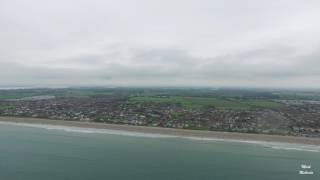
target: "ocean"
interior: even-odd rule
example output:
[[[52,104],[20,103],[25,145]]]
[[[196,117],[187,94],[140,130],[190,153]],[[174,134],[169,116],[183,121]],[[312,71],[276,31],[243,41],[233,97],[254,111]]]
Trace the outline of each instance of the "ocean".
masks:
[[[198,138],[185,138],[161,135],[137,133],[109,130],[101,130],[45,125],[36,125],[0,123],[0,180],[310,180],[320,180],[320,146],[294,145],[281,143],[247,142]],[[313,172],[313,174],[299,174],[300,171],[305,172]]]

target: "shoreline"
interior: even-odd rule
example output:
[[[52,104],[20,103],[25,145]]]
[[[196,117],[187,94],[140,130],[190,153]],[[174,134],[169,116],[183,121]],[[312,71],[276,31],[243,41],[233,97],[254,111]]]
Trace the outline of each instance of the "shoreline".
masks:
[[[235,132],[221,132],[213,131],[195,130],[177,129],[169,128],[153,127],[141,126],[123,125],[102,123],[86,122],[72,121],[56,120],[32,118],[10,117],[6,117],[0,116],[0,122],[15,123],[19,123],[41,125],[46,125],[61,126],[83,128],[103,129],[108,130],[124,131],[128,132],[149,134],[171,136],[193,138],[216,139],[226,140],[243,141],[254,141],[278,143],[302,144],[309,145],[320,145],[320,138],[297,137],[293,136],[270,135],[262,134],[237,133]]]

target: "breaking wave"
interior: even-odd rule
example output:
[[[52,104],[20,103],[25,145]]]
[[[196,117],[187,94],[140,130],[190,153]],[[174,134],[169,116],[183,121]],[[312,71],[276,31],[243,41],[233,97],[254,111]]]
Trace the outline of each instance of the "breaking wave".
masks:
[[[15,125],[27,127],[40,128],[50,130],[58,130],[66,132],[78,133],[97,134],[104,134],[117,135],[130,136],[141,137],[160,138],[167,138],[176,137],[178,136],[160,134],[152,133],[146,133],[130,131],[117,130],[105,129],[90,128],[74,127],[55,125],[35,124],[25,123],[5,122],[0,122],[0,124],[11,125]]]
[[[290,144],[288,148],[288,146],[271,146],[272,149],[283,150],[290,150],[301,151],[316,152],[320,152],[320,148],[317,146],[298,146],[300,147],[296,146],[297,147],[291,146],[290,148]]]
[[[311,152],[315,152],[320,153],[320,146],[314,145],[293,144],[289,143],[268,142],[264,141],[244,140],[230,139],[214,138],[202,137],[186,136],[172,135],[168,135],[156,133],[148,133],[129,131],[120,130],[102,129],[91,128],[73,127],[56,125],[34,124],[27,123],[5,122],[0,122],[0,124],[7,125],[11,125],[28,127],[39,128],[50,130],[55,130],[73,133],[101,134],[117,135],[126,136],[142,137],[153,138],[179,138],[197,141],[204,141],[211,142],[209,141],[222,142],[243,143],[260,145],[266,148],[277,150],[302,151]]]
[[[286,143],[272,142],[262,141],[246,140],[228,139],[211,138],[193,137],[181,137],[184,138],[193,140],[210,141],[219,141],[224,142],[241,143],[254,144],[262,146],[266,148],[269,148],[277,150],[290,150],[299,151],[316,152],[320,153],[320,146],[314,145],[306,145],[300,144]]]

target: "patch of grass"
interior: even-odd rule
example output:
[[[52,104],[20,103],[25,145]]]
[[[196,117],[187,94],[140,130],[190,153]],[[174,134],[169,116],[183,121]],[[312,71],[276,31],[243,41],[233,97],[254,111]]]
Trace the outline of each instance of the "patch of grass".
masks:
[[[46,95],[41,93],[40,93],[35,90],[1,90],[0,93],[0,100],[18,99],[19,99],[27,97],[37,96],[42,95]]]
[[[94,97],[105,96],[109,96],[113,95],[113,92],[94,91],[92,90],[70,89],[71,90],[66,90],[61,92],[55,93],[54,93],[56,97],[68,97],[83,98]]]
[[[0,110],[7,109],[11,109],[17,107],[13,105],[0,105]]]
[[[36,96],[43,96],[45,95],[58,97],[65,98],[63,97],[69,98],[67,97],[80,98],[100,97],[103,96],[111,96],[115,94],[115,91],[111,90],[95,89],[73,89],[69,88],[71,89],[28,89],[8,90],[0,90],[0,100],[17,99]]]
[[[0,100],[12,99],[16,99],[20,98],[20,96],[16,94],[0,94]]]
[[[276,108],[281,106],[281,104],[270,100],[266,100],[248,99],[250,100],[244,99],[222,98],[217,98],[209,97],[211,98],[197,97],[191,97],[171,96],[167,96],[163,97],[159,96],[139,96],[137,97],[131,97],[129,100],[132,102],[141,102],[139,103],[146,102],[156,103],[175,104],[180,105],[186,108],[193,109],[202,109],[212,107],[222,110],[252,110],[261,108]]]
[[[251,106],[253,107],[260,108],[277,108],[281,106],[282,106],[282,104],[271,100],[259,100],[255,99],[253,100],[243,100],[242,103],[246,103]]]

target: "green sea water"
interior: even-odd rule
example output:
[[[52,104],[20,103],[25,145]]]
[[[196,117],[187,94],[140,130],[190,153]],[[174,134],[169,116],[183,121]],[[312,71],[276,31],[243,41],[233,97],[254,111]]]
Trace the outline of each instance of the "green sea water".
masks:
[[[0,180],[305,180],[320,180],[320,154],[318,150],[304,151],[303,147],[289,147],[278,145],[270,145],[216,141],[204,141],[180,138],[160,137],[146,135],[142,136],[114,134],[110,133],[96,133],[84,130],[66,131],[66,129],[30,127],[7,124],[0,124]],[[313,171],[315,175],[298,175],[302,164],[307,164],[312,166],[308,171]]]

